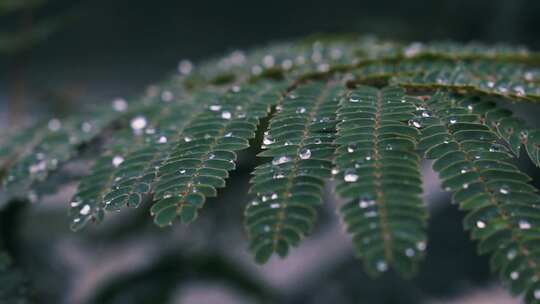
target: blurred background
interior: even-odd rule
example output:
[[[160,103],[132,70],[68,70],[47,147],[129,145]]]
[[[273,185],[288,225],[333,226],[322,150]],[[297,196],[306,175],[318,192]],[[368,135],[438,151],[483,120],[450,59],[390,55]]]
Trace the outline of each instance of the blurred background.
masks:
[[[363,272],[361,263],[352,256],[352,249],[333,208],[334,196],[328,192],[328,203],[321,213],[317,231],[284,261],[276,259],[263,267],[255,265],[246,251],[247,243],[242,227],[242,210],[248,199],[237,194],[246,192],[249,174],[255,161],[248,151],[241,156],[242,162],[218,200],[211,200],[197,224],[187,227],[179,225],[163,230],[153,226],[145,208],[112,215],[101,225],[76,234],[69,231],[65,204],[74,191],[75,183],[35,205],[15,204],[0,215],[0,220],[17,263],[28,273],[39,303],[311,303],[519,303],[519,299],[511,298],[489,271],[489,258],[476,256],[474,245],[461,227],[462,215],[439,190],[435,176],[426,164],[426,194],[431,210],[428,255],[417,278],[406,282],[390,273],[377,280],[369,280]],[[195,63],[227,52],[317,33],[357,33],[404,41],[441,40],[499,42],[523,45],[537,51],[540,47],[540,1],[536,0],[342,1],[185,1],[163,0],[0,0],[0,128],[12,128],[36,116],[52,116],[68,112],[82,103],[108,102],[117,97],[129,98],[141,94],[147,85],[162,80],[175,71],[180,59],[189,59]],[[522,165],[534,176],[540,176],[524,160]],[[538,128],[540,123],[534,116],[528,116],[529,123]],[[517,113],[527,113],[526,106],[516,106]]]

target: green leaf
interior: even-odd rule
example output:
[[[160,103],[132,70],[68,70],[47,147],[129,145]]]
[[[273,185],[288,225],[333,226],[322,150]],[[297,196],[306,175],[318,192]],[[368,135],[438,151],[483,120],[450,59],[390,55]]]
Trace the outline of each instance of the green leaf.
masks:
[[[264,263],[275,253],[282,257],[286,256],[291,246],[296,246],[303,237],[311,232],[316,216],[316,207],[322,203],[324,180],[330,176],[332,155],[334,150],[333,139],[335,133],[336,115],[339,97],[343,90],[341,86],[333,82],[326,84],[319,81],[300,86],[288,94],[277,106],[277,112],[272,118],[263,140],[263,148],[267,149],[259,156],[272,157],[272,161],[257,167],[253,174],[251,192],[257,196],[245,209],[245,224],[250,242],[250,249],[258,263]]]
[[[420,158],[415,154],[416,140],[419,133],[415,127],[406,123],[413,120],[415,107],[412,99],[404,94],[404,90],[394,87],[388,87],[381,90],[370,87],[358,87],[350,92],[342,99],[338,113],[338,134],[335,142],[339,144],[336,153],[336,192],[348,202],[340,209],[349,233],[353,234],[353,242],[357,255],[363,259],[368,273],[376,276],[392,267],[404,276],[409,276],[417,270],[418,261],[422,258],[426,243],[426,235],[425,230],[427,213],[420,197],[422,192],[419,165]]]

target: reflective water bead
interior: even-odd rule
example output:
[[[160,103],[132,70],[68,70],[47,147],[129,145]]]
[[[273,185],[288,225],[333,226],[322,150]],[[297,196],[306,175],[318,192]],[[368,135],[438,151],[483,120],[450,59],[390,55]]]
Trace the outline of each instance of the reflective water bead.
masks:
[[[308,159],[310,158],[312,154],[310,149],[306,148],[302,148],[304,149],[301,149],[299,153],[299,157],[302,159]]]
[[[120,164],[124,162],[124,158],[121,156],[117,155],[113,157],[112,162],[112,163],[114,167],[118,167]]]
[[[519,277],[520,276],[518,272],[517,271],[513,271],[512,273],[511,271],[510,278],[513,280],[517,280]]]
[[[168,140],[166,136],[160,136],[159,140],[158,138],[158,143],[164,144],[162,143],[167,143]]]
[[[162,101],[167,102],[173,101],[174,97],[173,93],[167,90],[168,91],[164,91],[161,93],[161,97]]]
[[[534,298],[538,300],[540,300],[540,289],[535,289],[533,293]]]
[[[409,248],[405,249],[405,255],[408,257],[413,257],[415,254],[415,250],[412,248]]]
[[[506,195],[507,193],[508,195],[510,191],[507,186],[502,186],[499,190],[500,193]]]
[[[287,156],[281,156],[281,157],[274,159],[272,162],[273,165],[277,165],[289,162],[290,160],[291,162],[291,158]]]
[[[355,182],[357,181],[359,177],[356,173],[355,170],[350,170],[350,169],[346,171],[344,175],[344,181],[347,182]]]
[[[54,132],[59,131],[62,125],[61,121],[58,119],[54,118],[50,120],[49,119],[48,126],[49,130]]]
[[[351,96],[349,99],[350,102],[355,102],[353,103],[358,102],[359,102],[360,99],[359,98],[355,96]]]
[[[520,220],[518,223],[520,229],[527,230],[531,228],[531,224],[526,220]]]
[[[125,99],[121,98],[117,98],[112,101],[112,107],[115,111],[120,112],[125,112],[128,108],[128,104]]]
[[[232,116],[231,112],[225,111],[223,112],[222,112],[221,116],[223,119],[230,120]]]
[[[146,127],[147,123],[147,121],[145,117],[143,116],[136,116],[131,120],[130,125],[133,130],[137,131],[141,130]]]
[[[193,64],[191,61],[187,60],[183,59],[185,60],[181,60],[178,65],[178,70],[181,75],[186,75],[190,74],[193,69]]]
[[[425,241],[419,241],[421,242],[417,242],[416,246],[418,250],[423,251],[425,250],[427,246]]]
[[[272,203],[271,205],[270,203],[270,208],[272,209],[276,209],[280,207],[280,204],[278,203]]]
[[[477,228],[482,229],[486,227],[486,223],[482,221],[480,221],[480,220],[476,222],[476,224]]]
[[[211,105],[210,104],[209,109],[212,111],[216,112],[221,110],[222,106],[220,105]]]
[[[388,268],[387,263],[383,261],[379,261],[378,263],[377,261],[376,267],[379,272],[385,272]]]
[[[81,208],[80,213],[82,215],[87,215],[89,214],[91,209],[90,205],[87,204],[82,207],[84,208]]]
[[[306,109],[303,107],[299,107],[298,109],[297,107],[296,113],[298,114],[302,114],[306,112]]]

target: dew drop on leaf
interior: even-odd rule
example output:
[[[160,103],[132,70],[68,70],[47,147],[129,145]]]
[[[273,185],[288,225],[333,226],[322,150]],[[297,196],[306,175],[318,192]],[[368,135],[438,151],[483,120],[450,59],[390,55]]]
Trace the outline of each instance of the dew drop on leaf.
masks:
[[[385,272],[388,268],[388,266],[386,262],[382,261],[378,261],[376,265],[377,270],[380,272]]]
[[[231,112],[225,111],[221,113],[221,117],[224,119],[229,120],[233,117],[232,116]]]
[[[306,148],[302,148],[304,149],[301,149],[299,153],[299,157],[302,159],[308,159],[310,158],[312,154],[310,149]]]
[[[50,120],[49,119],[48,125],[48,129],[53,132],[59,131],[62,126],[61,120],[54,118]]]
[[[135,131],[139,131],[146,127],[147,123],[147,121],[145,117],[141,116],[137,116],[132,119],[130,123],[131,128]]]
[[[359,176],[357,175],[355,170],[348,169],[350,170],[346,170],[344,176],[344,181],[347,182],[356,182],[358,180]]]
[[[121,98],[117,98],[112,101],[112,107],[114,111],[121,112],[125,112],[128,108],[128,104],[125,99]]]
[[[273,165],[277,165],[289,162],[290,160],[291,162],[291,158],[287,156],[282,156],[278,158],[273,160],[272,163]]]
[[[527,230],[531,228],[531,224],[526,220],[520,220],[518,223],[519,228],[523,230]]]
[[[477,228],[482,229],[486,227],[486,223],[482,221],[480,221],[480,220],[476,222],[476,224]]]
[[[216,112],[221,110],[222,106],[220,105],[211,105],[210,104],[209,109],[212,111]]]
[[[112,162],[112,163],[114,167],[118,167],[120,164],[124,162],[124,158],[121,156],[117,155],[113,157]]]
[[[81,208],[80,213],[82,215],[87,215],[89,214],[91,209],[90,205],[87,204],[85,205]]]

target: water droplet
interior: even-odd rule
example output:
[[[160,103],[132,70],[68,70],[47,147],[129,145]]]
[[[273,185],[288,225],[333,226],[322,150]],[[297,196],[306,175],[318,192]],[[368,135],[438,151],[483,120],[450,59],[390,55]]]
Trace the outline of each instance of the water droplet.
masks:
[[[117,98],[112,101],[112,107],[115,111],[120,112],[125,112],[128,108],[128,104],[125,99],[121,98]]]
[[[510,191],[508,187],[506,186],[502,186],[499,190],[500,193],[505,195],[509,194]]]
[[[534,298],[538,300],[540,300],[540,289],[535,289],[534,292]]]
[[[348,171],[347,169],[344,175],[344,181],[347,182],[355,182],[357,181],[359,177],[354,170],[349,169]]]
[[[413,57],[417,55],[421,52],[423,48],[423,44],[419,42],[414,42],[407,46],[404,50],[404,56],[408,58]]]
[[[79,201],[72,201],[70,204],[71,207],[77,207],[83,202]]]
[[[526,220],[520,220],[518,224],[520,229],[527,230],[531,228],[531,224]]]
[[[181,75],[187,75],[191,73],[193,69],[193,64],[191,61],[187,60],[183,59],[185,60],[181,60],[178,65],[178,70]]]
[[[187,172],[185,171],[187,170],[183,169],[178,172],[181,174],[183,174]]]
[[[360,99],[356,96],[351,96],[349,99],[349,101],[355,103],[360,101]]]
[[[174,98],[174,97],[173,93],[167,90],[168,91],[163,91],[161,94],[161,100],[165,102],[171,102]]]
[[[263,140],[263,144],[267,146],[272,144],[275,143],[275,140],[272,139],[270,135],[266,134],[265,133]]]
[[[493,88],[495,85],[496,84],[492,81],[488,81],[486,84],[488,88]]]
[[[413,257],[415,254],[415,250],[412,248],[409,248],[405,249],[405,255],[408,257]]]
[[[168,140],[166,136],[160,136],[159,140],[158,138],[158,143],[164,144],[162,143],[167,143]]]
[[[80,213],[82,215],[87,215],[89,214],[91,209],[90,205],[87,204],[85,205],[81,208]]]
[[[145,117],[141,116],[137,116],[132,119],[130,123],[131,128],[135,131],[139,131],[146,127],[147,123],[147,121]]]
[[[269,225],[265,225],[263,229],[265,233],[266,232],[270,232],[271,231],[271,227]]]
[[[211,105],[210,104],[209,109],[212,111],[216,112],[221,110],[222,106],[220,105]]]
[[[361,198],[359,202],[359,206],[362,210],[363,209],[367,208],[373,205],[375,205],[376,202],[374,200],[366,198]]]
[[[185,136],[184,139],[185,142],[191,142],[192,140],[192,138],[188,136]]]
[[[273,175],[273,179],[280,179],[285,177],[284,174],[280,173],[276,173]]]
[[[251,73],[254,75],[260,75],[262,72],[262,67],[258,65],[253,65],[251,69]]]
[[[364,214],[365,219],[366,218],[372,218],[377,216],[379,214],[375,211],[374,210],[366,212]]]
[[[476,222],[476,224],[477,228],[482,229],[484,229],[486,227],[486,223],[482,221],[481,222],[480,220]]]
[[[472,105],[468,105],[467,108],[471,113],[474,109]]]
[[[417,242],[416,247],[419,251],[423,251],[425,250],[427,246],[425,241],[419,241],[421,242]]]
[[[61,121],[58,119],[54,118],[50,120],[49,119],[48,126],[49,130],[54,132],[59,131],[62,125]]]
[[[377,261],[376,267],[379,272],[385,272],[388,268],[387,263],[383,261],[379,261],[378,263]]]
[[[450,119],[449,122],[450,124],[454,124],[458,122],[457,121],[456,119]]]
[[[224,134],[224,137],[232,137],[233,133],[231,132],[227,132],[229,133]]]
[[[322,143],[321,139],[318,138],[314,140],[314,143],[317,144],[317,145]]]
[[[29,167],[29,171],[31,174],[35,174],[42,171],[46,170],[47,167],[46,162],[47,161],[43,160],[38,162],[37,163],[32,165]]]
[[[511,271],[510,278],[513,280],[517,280],[519,277],[520,276],[518,272],[517,271],[513,271],[512,273]]]
[[[275,62],[275,58],[271,55],[265,55],[262,61],[265,67],[270,68],[274,66]]]
[[[231,112],[225,111],[223,113],[222,111],[221,117],[224,119],[229,120],[233,117],[232,116]]]
[[[429,118],[431,116],[429,112],[424,111],[424,112],[421,113],[421,116],[425,118]]]
[[[416,127],[414,128],[420,129],[422,127],[421,123],[415,120],[409,120],[408,124],[411,126]]]
[[[306,109],[303,107],[299,107],[298,109],[297,107],[296,113],[298,114],[302,114],[306,112]]]
[[[302,148],[304,149],[301,149],[299,153],[299,157],[302,159],[309,159],[311,156],[311,150],[307,148]]]
[[[337,175],[339,172],[340,171],[336,168],[334,168],[331,170],[331,174],[333,175]]]
[[[462,186],[463,189],[468,189],[469,188],[469,184],[468,183],[464,183]]]
[[[351,145],[350,144],[347,148],[347,152],[349,153],[353,153],[355,150],[355,146]]]
[[[516,86],[514,87],[513,88],[513,89],[517,96],[525,96],[525,90],[523,86]]]
[[[272,209],[276,209],[280,207],[280,204],[278,203],[272,203],[271,205],[270,203],[270,208]]]
[[[510,250],[509,250],[507,254],[507,258],[510,260],[513,260],[517,255],[517,251],[513,249],[512,249]]]
[[[281,65],[284,70],[288,70],[292,68],[293,64],[293,61],[289,59],[285,59],[281,64]]]
[[[272,162],[273,165],[277,165],[289,162],[290,160],[291,162],[291,158],[287,156],[281,156],[281,157],[274,159]]]
[[[122,156],[116,155],[118,156],[114,156],[112,160],[112,163],[114,167],[118,167],[120,164],[124,162],[124,158]]]

